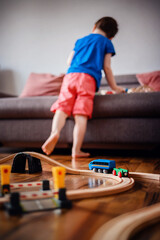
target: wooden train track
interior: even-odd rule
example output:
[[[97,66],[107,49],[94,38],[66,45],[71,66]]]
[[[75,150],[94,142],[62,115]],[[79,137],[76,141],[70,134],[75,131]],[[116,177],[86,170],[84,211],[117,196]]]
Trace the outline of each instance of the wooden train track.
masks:
[[[50,165],[57,166],[61,166],[66,168],[66,172],[70,174],[81,175],[97,176],[104,177],[104,174],[99,173],[95,173],[91,171],[87,170],[77,170],[69,167],[45,155],[35,152],[23,152],[23,153],[29,154],[34,157],[36,157],[45,162],[49,163]],[[135,179],[137,178],[146,179],[150,179],[158,181],[160,181],[160,174],[140,173],[142,172],[129,172],[130,176],[131,177]],[[16,153],[1,159],[0,160],[0,164],[1,164],[13,159],[17,154],[18,153]],[[116,179],[118,179],[117,176]]]
[[[60,166],[65,168],[67,173],[70,174],[78,175],[91,176],[97,177],[114,180],[116,184],[112,186],[106,186],[99,188],[83,189],[82,191],[81,189],[77,190],[68,190],[67,193],[67,197],[72,200],[77,199],[106,196],[108,195],[115,194],[126,191],[132,188],[134,184],[134,179],[138,178],[145,179],[150,179],[158,181],[160,181],[160,175],[158,174],[139,173],[135,172],[130,172],[130,178],[120,178],[111,174],[97,173],[92,172],[94,171],[86,170],[77,170],[69,167],[45,155],[35,152],[25,152],[23,153],[29,154],[34,157],[36,157],[45,162],[46,162],[51,165],[55,166]],[[13,160],[17,153],[16,153],[1,159],[0,160],[0,164],[4,163],[10,160]]]
[[[139,231],[145,227],[146,227],[152,224],[160,221],[160,203],[158,203],[151,206],[143,208],[139,210],[133,211],[130,213],[120,215],[122,216],[117,217],[110,221],[106,223],[100,228],[98,230],[93,237],[92,240],[100,240],[98,239],[104,240],[108,239],[117,240],[125,240],[130,239],[131,236]]]
[[[43,161],[44,161],[51,165],[64,167],[65,168],[67,173],[77,175],[81,175],[98,177],[108,179],[115,180],[116,184],[112,186],[106,186],[98,188],[85,189],[81,190],[82,189],[74,190],[68,190],[66,194],[68,198],[72,200],[75,199],[80,199],[87,198],[104,196],[108,195],[115,194],[126,191],[132,188],[134,184],[134,179],[132,178],[120,178],[111,174],[95,173],[93,171],[87,170],[77,170],[64,165],[65,164],[59,163],[59,162],[39,153],[33,152],[25,152],[23,153],[29,154],[34,157],[36,157]],[[10,160],[13,160],[17,153],[4,158],[0,160],[0,164],[4,163]]]

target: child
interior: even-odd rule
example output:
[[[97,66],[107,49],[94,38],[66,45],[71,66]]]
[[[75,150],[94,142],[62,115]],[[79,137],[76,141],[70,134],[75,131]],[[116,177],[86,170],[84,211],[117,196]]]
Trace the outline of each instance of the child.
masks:
[[[58,100],[51,106],[51,111],[55,113],[52,124],[52,128],[51,133],[49,137],[43,145],[42,149],[48,156],[53,151],[58,140],[62,129],[65,124],[66,119],[72,114],[74,116],[75,124],[73,132],[73,136],[72,157],[87,157],[91,154],[80,151],[81,149],[87,126],[88,119],[92,117],[93,105],[93,101],[95,93],[99,88],[101,80],[101,70],[103,69],[105,73],[106,77],[111,88],[118,93],[126,91],[121,87],[117,86],[114,77],[112,73],[111,64],[111,56],[115,55],[115,51],[113,45],[111,41],[118,31],[118,27],[117,23],[113,18],[109,17],[103,17],[96,22],[92,31],[92,33],[78,40],[75,44],[74,50],[70,54],[67,62],[69,66],[67,73],[64,78]]]

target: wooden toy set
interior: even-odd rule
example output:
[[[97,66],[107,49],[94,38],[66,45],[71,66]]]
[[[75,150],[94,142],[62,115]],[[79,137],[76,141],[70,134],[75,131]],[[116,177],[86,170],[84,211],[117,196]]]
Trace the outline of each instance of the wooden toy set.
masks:
[[[115,160],[98,159],[94,160],[89,163],[89,170],[77,170],[64,165],[44,155],[33,152],[24,152],[26,153],[13,154],[0,160],[1,168],[1,191],[0,204],[3,205],[10,215],[19,215],[32,212],[58,209],[65,208],[69,209],[73,206],[71,200],[96,197],[108,196],[106,195],[117,194],[128,190],[133,187],[136,179],[145,179],[154,180],[160,182],[160,174],[152,174],[133,172],[128,172],[128,170],[116,167]],[[146,224],[160,216],[160,204],[158,203],[153,206],[132,212],[118,217],[107,223],[98,230],[93,239],[106,239],[106,238],[115,240],[122,239],[127,239],[131,232],[140,226]],[[45,180],[36,182],[18,183],[10,183],[10,174],[13,172],[26,173],[25,166],[28,159],[28,168],[27,172],[33,174],[31,173],[42,172],[41,161],[44,161],[54,166],[52,169],[53,177],[53,181]],[[76,175],[80,175],[103,179],[104,180],[109,180],[115,183],[109,186],[104,184],[99,188],[93,187],[86,189],[66,190],[65,185],[65,173]],[[10,165],[2,165],[10,160],[13,160],[12,169]],[[17,191],[21,188],[26,188],[30,191],[27,192]],[[36,192],[31,190],[36,187],[40,188]]]
[[[93,197],[104,196],[112,194],[115,194],[126,191],[133,187],[134,185],[134,180],[135,179],[126,177],[124,178],[120,178],[117,176],[112,175],[114,174],[105,174],[101,172],[96,172],[88,170],[77,170],[64,165],[52,159],[47,156],[37,153],[33,152],[26,152],[22,154],[24,154],[31,155],[33,159],[38,158],[39,162],[37,159],[38,165],[40,160],[44,161],[50,164],[51,165],[57,166],[65,168],[66,173],[76,175],[82,175],[92,177],[102,178],[106,180],[110,180],[114,182],[115,183],[111,186],[107,186],[105,185],[100,188],[94,188],[71,190],[67,190],[66,193],[66,197],[70,200],[88,198]],[[36,193],[32,192],[28,193],[25,194],[21,192],[20,195],[20,199],[21,199],[28,194],[28,199],[42,198],[50,196],[53,196],[55,189],[54,190],[50,190],[50,192],[45,191],[45,193],[40,193],[36,192]],[[20,166],[16,167],[15,166],[15,159],[17,159],[17,155],[19,160],[19,154],[12,154],[12,155],[0,160],[0,164],[7,162],[5,161],[13,160],[12,170],[13,168],[14,170],[18,168],[18,172],[20,172],[19,168],[20,168],[23,173],[26,171],[25,168],[25,164],[23,164],[23,168],[19,167]],[[30,183],[18,183],[18,187],[19,186],[23,186],[30,187],[32,183],[33,187],[35,185],[39,186],[43,184],[39,182],[34,182]],[[6,195],[0,198],[0,203],[5,203],[3,202],[9,201],[9,195],[5,194]],[[11,186],[16,186],[17,183],[13,185],[11,182],[10,186],[11,191],[12,193],[12,188]],[[41,171],[41,168],[39,167],[39,171]],[[28,172],[30,171],[29,169]],[[34,172],[33,170],[32,173]]]
[[[41,172],[42,170],[40,159],[33,157],[29,154],[19,153],[14,157],[13,161],[12,170],[10,165],[1,165],[1,196],[0,201],[3,205],[10,215],[19,215],[32,212],[39,211],[43,211],[59,209],[64,208],[71,208],[72,202],[66,198],[65,179],[65,167],[53,167],[52,170],[53,176],[54,186],[54,190],[50,190],[50,185],[53,185],[49,180],[44,180],[40,182],[16,183],[10,184],[10,176],[11,172],[14,173],[25,173],[26,160],[28,160],[28,166],[29,170],[28,171],[30,174],[33,173]],[[16,191],[15,193],[11,191],[21,188],[32,188],[34,187],[42,187],[38,191],[20,192]]]

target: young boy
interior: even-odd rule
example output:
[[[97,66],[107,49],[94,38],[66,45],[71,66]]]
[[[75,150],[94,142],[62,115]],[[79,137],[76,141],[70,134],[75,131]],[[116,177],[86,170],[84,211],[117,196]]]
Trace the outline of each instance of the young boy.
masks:
[[[67,73],[64,78],[59,97],[57,101],[51,106],[51,111],[55,113],[52,124],[52,128],[51,133],[49,137],[43,145],[42,149],[48,156],[53,151],[58,140],[62,129],[65,124],[66,119],[72,114],[74,116],[75,124],[73,132],[73,136],[72,157],[87,157],[91,154],[80,151],[83,142],[87,126],[88,119],[92,117],[93,105],[93,101],[95,93],[99,88],[101,80],[101,71],[103,68],[108,82],[111,88],[117,93],[124,92],[124,88],[117,86],[114,78],[111,67],[111,56],[115,55],[115,51],[113,45],[111,41],[118,31],[118,24],[113,18],[109,17],[103,17],[96,22],[92,31],[92,33],[78,40],[75,44],[74,50],[70,54],[67,62],[69,66]]]

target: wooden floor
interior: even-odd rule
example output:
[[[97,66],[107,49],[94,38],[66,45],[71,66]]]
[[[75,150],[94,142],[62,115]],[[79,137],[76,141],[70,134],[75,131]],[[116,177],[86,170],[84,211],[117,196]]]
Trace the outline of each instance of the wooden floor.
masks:
[[[26,240],[30,239],[39,240],[44,239],[49,240],[53,239],[82,240],[90,240],[101,226],[105,223],[120,215],[160,202],[160,185],[159,181],[149,180],[136,180],[135,185],[132,189],[123,193],[104,197],[85,199],[73,201],[73,208],[62,212],[58,211],[41,212],[29,214],[19,217],[9,217],[2,208],[0,210],[0,239],[9,240],[21,239]],[[50,157],[66,165],[76,169],[88,169],[88,164],[91,160],[100,158],[114,160],[116,161],[116,166],[128,169],[131,172],[139,172],[160,174],[160,156],[159,152],[149,151],[111,151],[103,150],[91,151],[92,155],[90,158],[84,159],[72,160],[69,154],[71,152],[64,150],[58,150]],[[94,187],[98,187],[104,184],[103,179],[95,178],[94,177],[67,175],[66,178],[66,189],[82,189]],[[43,172],[39,174],[12,174],[11,178],[11,182],[35,181],[43,179],[52,179],[51,170],[51,165],[47,164],[42,161]],[[160,221],[141,231],[131,238],[137,240],[142,239],[159,240],[160,232]],[[12,152],[1,151],[0,155],[0,159],[9,155]],[[12,151],[13,153],[17,151]]]

